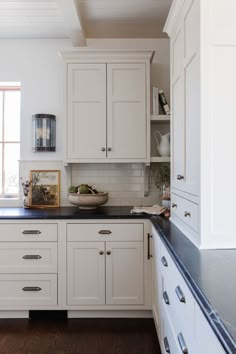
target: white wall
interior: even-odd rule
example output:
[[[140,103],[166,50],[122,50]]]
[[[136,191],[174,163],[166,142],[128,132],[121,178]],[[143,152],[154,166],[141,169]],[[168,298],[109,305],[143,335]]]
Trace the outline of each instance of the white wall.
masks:
[[[155,186],[151,186],[152,191],[148,199],[143,197],[144,172],[143,165],[132,164],[128,166],[111,165],[107,164],[102,177],[101,168],[97,165],[89,166],[75,165],[72,170],[72,180],[67,180],[63,164],[63,121],[64,117],[63,106],[63,64],[61,58],[57,55],[60,49],[71,48],[70,40],[58,39],[30,40],[0,40],[1,55],[0,60],[0,81],[20,81],[22,85],[21,108],[21,158],[20,175],[27,177],[30,169],[51,169],[56,168],[62,170],[61,189],[62,205],[67,205],[67,187],[70,183],[90,182],[108,190],[113,190],[113,194],[109,204],[119,204],[128,205],[136,203],[146,205],[158,201],[158,192]],[[151,49],[156,51],[151,72],[151,84],[163,88],[169,100],[169,39],[88,39],[88,46],[93,48],[116,49]],[[32,115],[36,113],[50,113],[56,115],[57,123],[57,136],[56,153],[32,153]],[[139,180],[134,183],[133,174],[138,174]],[[54,161],[50,165],[49,161]]]

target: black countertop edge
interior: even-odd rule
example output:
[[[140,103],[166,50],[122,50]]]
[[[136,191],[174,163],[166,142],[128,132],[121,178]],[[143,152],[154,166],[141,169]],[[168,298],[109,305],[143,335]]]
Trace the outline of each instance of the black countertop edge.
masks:
[[[62,219],[63,220],[67,219],[74,220],[104,219],[147,219],[151,217],[146,214],[133,214],[129,211],[132,209],[132,206],[118,207],[114,206],[108,206],[100,207],[94,210],[80,210],[79,208],[71,206],[73,207],[66,207],[42,209],[26,208],[0,208],[0,220],[15,220],[40,219],[44,220],[46,219],[51,220],[55,219],[58,220]]]
[[[159,234],[174,262],[188,286],[190,290],[208,322],[222,345],[227,354],[236,354],[236,345],[235,341],[228,331],[225,327],[216,311],[192,277],[178,255],[176,254],[175,250],[169,241],[167,236],[161,227],[157,222],[158,218],[152,216],[151,219],[152,223]],[[196,246],[192,244],[193,247],[197,247]],[[177,231],[182,233],[180,230]],[[171,227],[175,227],[174,225]],[[185,238],[187,237],[183,235]]]

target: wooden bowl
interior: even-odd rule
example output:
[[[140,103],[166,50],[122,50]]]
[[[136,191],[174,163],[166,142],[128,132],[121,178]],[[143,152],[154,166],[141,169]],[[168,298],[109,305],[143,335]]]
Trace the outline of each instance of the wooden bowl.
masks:
[[[100,192],[96,194],[82,194],[70,193],[68,198],[70,202],[71,203],[78,206],[80,209],[87,210],[92,210],[97,208],[97,207],[106,203],[108,199],[108,193],[104,192]]]

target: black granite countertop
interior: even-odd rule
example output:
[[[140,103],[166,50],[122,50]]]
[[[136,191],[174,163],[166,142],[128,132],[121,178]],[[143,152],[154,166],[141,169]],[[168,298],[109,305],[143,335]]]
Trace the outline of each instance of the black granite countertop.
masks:
[[[62,207],[55,209],[34,209],[12,208],[0,208],[0,220],[55,219],[75,219],[79,220],[90,219],[140,219],[149,218],[160,235],[175,263],[190,289],[212,328],[225,349],[226,353],[232,354],[236,354],[236,249],[208,250],[200,250],[196,247],[184,236],[182,232],[169,221],[161,217],[153,217],[143,214],[130,214],[131,207],[101,207],[92,211],[83,211],[75,207]]]
[[[118,207],[108,206],[100,207],[94,210],[81,210],[77,207],[73,207],[50,208],[46,209],[18,208],[0,208],[0,220],[4,220],[11,219],[9,220],[34,219],[121,219],[125,219],[142,219],[150,217],[143,214],[131,214],[130,211],[133,207]]]
[[[208,321],[227,353],[236,354],[236,249],[200,250],[191,243],[175,225],[161,217],[152,217],[151,220],[167,248],[179,270],[185,280]]]

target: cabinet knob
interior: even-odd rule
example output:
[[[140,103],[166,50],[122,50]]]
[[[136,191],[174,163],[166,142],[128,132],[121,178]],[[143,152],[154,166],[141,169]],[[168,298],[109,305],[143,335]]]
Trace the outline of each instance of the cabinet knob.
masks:
[[[177,208],[177,204],[173,203],[172,204],[172,208]]]
[[[99,251],[99,254],[102,255],[104,254],[104,251],[100,250],[102,251]]]
[[[186,217],[191,217],[191,213],[186,211],[184,213],[185,218]]]
[[[107,251],[107,255],[110,255],[111,253],[111,251]]]
[[[179,175],[178,173],[177,178],[177,180],[181,180],[185,178],[184,177],[183,175]]]
[[[102,147],[101,150],[101,151],[105,152],[103,151],[106,151],[106,148],[104,147]]]
[[[112,148],[110,147],[108,147],[108,151],[112,151]]]

